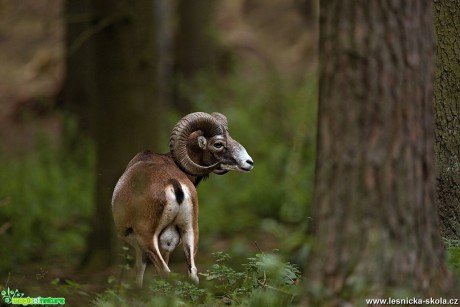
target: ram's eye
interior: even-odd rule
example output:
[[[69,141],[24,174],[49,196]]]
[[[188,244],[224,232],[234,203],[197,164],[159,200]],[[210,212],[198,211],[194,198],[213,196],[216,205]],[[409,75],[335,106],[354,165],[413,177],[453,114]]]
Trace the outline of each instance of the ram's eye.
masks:
[[[214,145],[214,146],[216,149],[220,149],[224,146],[223,143],[219,142],[216,142]]]

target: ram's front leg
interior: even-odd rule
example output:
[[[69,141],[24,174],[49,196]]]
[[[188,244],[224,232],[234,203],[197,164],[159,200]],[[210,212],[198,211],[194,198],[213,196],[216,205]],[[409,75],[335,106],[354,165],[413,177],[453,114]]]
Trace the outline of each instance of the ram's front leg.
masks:
[[[197,270],[194,259],[197,251],[198,237],[198,233],[197,228],[191,227],[184,227],[186,228],[180,229],[180,233],[183,245],[185,255],[188,266],[189,277],[196,283],[199,284],[199,279],[197,274]]]

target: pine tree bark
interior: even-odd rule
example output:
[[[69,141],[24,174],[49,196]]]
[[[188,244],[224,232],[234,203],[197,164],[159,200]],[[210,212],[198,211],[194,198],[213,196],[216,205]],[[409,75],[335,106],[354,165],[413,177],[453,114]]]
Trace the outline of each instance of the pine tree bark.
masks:
[[[317,164],[313,211],[313,234],[316,241],[308,266],[306,279],[313,295],[318,294],[329,299],[333,304],[353,299],[353,295],[379,296],[404,291],[425,296],[448,288],[451,280],[444,262],[444,252],[439,231],[438,213],[435,204],[434,149],[433,117],[432,113],[434,65],[434,41],[431,1],[366,1],[329,0],[320,2],[320,84]]]
[[[444,237],[460,240],[460,111],[460,0],[438,1],[434,1],[437,42],[436,54],[437,56],[435,86],[435,122],[436,144],[436,154],[438,170],[437,178],[438,198],[441,221],[441,230]]]
[[[114,186],[129,161],[136,153],[146,149],[156,150],[156,133],[161,112],[157,99],[157,64],[155,44],[154,15],[153,1],[107,0],[93,1],[94,27],[99,30],[94,35],[94,65],[96,90],[95,94],[96,110],[95,132],[97,159],[97,177],[94,215],[87,241],[87,252],[83,260],[83,266],[92,269],[105,268],[116,260],[116,237],[113,230],[113,220],[111,212],[111,198]]]

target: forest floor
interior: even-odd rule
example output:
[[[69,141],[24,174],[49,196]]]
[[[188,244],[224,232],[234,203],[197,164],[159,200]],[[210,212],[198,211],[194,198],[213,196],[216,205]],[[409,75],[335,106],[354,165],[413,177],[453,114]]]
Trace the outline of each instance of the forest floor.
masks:
[[[25,297],[61,297],[66,299],[66,306],[88,306],[107,291],[117,292],[121,285],[130,287],[132,291],[138,291],[134,284],[135,276],[134,269],[126,269],[126,263],[132,268],[134,260],[118,256],[118,263],[104,270],[87,272],[78,268],[79,255],[72,259],[63,258],[45,259],[40,259],[15,268],[0,280],[0,284],[3,288],[16,289],[23,293]],[[238,243],[245,248],[247,254],[239,258],[252,257],[261,251],[270,252],[279,245],[274,237],[261,231],[248,234],[241,234],[236,236],[245,240]],[[211,251],[229,251],[233,243],[231,238],[221,238],[213,241],[212,245],[205,248],[199,248],[196,258],[197,267],[201,274],[211,267],[214,262]],[[182,251],[182,246],[179,246],[176,251],[172,254],[169,265],[172,272],[187,277],[186,261]],[[144,284],[148,284],[149,279],[157,278],[153,265],[149,265],[145,273]],[[238,270],[238,263],[245,263],[245,259],[234,258],[232,262]],[[133,255],[132,250],[128,250],[128,254]]]

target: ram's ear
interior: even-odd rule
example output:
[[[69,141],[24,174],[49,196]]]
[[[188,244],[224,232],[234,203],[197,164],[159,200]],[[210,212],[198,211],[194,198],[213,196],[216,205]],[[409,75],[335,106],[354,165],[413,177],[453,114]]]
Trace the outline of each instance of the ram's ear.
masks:
[[[205,137],[204,136],[200,136],[197,138],[198,146],[201,148],[199,149],[205,150],[207,147],[207,141]]]

